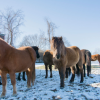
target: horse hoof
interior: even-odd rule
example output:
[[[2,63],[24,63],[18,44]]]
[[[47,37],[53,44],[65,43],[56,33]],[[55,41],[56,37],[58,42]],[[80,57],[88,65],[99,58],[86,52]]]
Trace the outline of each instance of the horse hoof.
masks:
[[[22,79],[25,81],[26,81],[26,79]]]
[[[47,78],[47,76],[44,77]]]
[[[52,76],[49,77],[52,78]]]
[[[69,83],[73,83],[75,81],[70,80]]]
[[[60,89],[63,89],[65,87],[60,87]]]
[[[83,83],[83,81],[80,81],[80,83]]]
[[[17,95],[17,93],[15,93],[11,96],[16,97]]]
[[[2,93],[0,97],[5,97],[5,93]]]
[[[18,77],[18,81],[21,81],[20,77],[19,79]]]

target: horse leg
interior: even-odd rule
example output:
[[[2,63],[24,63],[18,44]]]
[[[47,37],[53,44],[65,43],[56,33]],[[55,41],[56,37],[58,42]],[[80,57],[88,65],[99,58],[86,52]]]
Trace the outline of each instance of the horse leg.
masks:
[[[70,83],[74,81],[75,75],[75,66],[72,66],[71,68],[72,76],[70,82]]]
[[[84,76],[85,78],[85,64],[83,64]]]
[[[20,82],[21,78],[20,77],[21,73],[18,73],[18,78],[17,78]]]
[[[28,68],[27,72],[26,70],[27,78],[27,87],[30,88],[31,87],[31,83],[32,75],[31,76],[32,73],[30,69]]]
[[[52,78],[52,65],[49,65],[50,73],[50,78]]]
[[[32,71],[32,85],[34,85],[35,77],[35,62],[32,66],[33,70]]]
[[[81,65],[79,65],[78,64],[81,75],[81,78],[80,83],[84,82],[83,81],[83,69]]]
[[[2,85],[2,82],[0,80],[0,85]]]
[[[23,73],[23,80],[26,81],[25,76],[25,70]]]
[[[62,67],[63,68],[58,68],[60,77],[60,88],[62,89],[64,86],[64,80],[65,76],[66,66],[64,68]]]
[[[89,76],[90,67],[91,66],[87,65],[87,76]]]
[[[69,67],[69,76],[71,73],[71,69]]]
[[[6,82],[7,84],[6,79],[7,81],[6,73],[2,72],[1,75],[2,83],[3,87],[2,88],[2,92],[1,97],[4,97],[6,93]]]
[[[68,68],[66,68],[66,73],[65,71],[66,75],[66,78],[68,78]]]
[[[15,72],[11,72],[9,73],[11,81],[11,82],[13,86],[13,95],[16,95],[17,94],[16,87],[16,81],[15,77],[16,79]]]
[[[45,63],[45,68],[46,74],[45,78],[49,77],[48,76],[48,69],[46,64]]]

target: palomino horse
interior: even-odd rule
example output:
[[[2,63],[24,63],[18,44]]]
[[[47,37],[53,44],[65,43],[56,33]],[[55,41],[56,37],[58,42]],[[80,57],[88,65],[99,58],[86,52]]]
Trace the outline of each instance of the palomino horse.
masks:
[[[82,60],[82,56],[81,52],[79,48],[75,46],[67,47],[66,48],[62,39],[62,37],[52,37],[52,40],[50,41],[51,49],[52,53],[53,51],[53,61],[55,66],[56,64],[57,69],[58,67],[60,78],[60,87],[63,88],[64,86],[64,81],[66,68],[70,68],[69,67],[71,68],[72,76],[70,82],[73,82],[75,77],[75,67],[73,67],[77,64],[80,70],[81,75],[81,79],[80,82],[83,82],[83,71]]]
[[[82,60],[84,72],[84,78],[85,76],[85,64],[87,67],[87,75],[88,77],[90,72],[91,74],[91,52],[89,50],[83,49],[81,50],[82,56]]]
[[[53,54],[50,50],[46,50],[43,55],[43,59],[45,66],[46,74],[45,78],[49,77],[48,76],[48,67],[47,67],[49,64],[50,74],[50,78],[52,78],[52,65],[54,65],[53,62]]]
[[[94,54],[96,55],[91,55],[91,61],[95,61],[98,60],[100,66],[100,55],[98,54]]]
[[[16,49],[8,44],[2,39],[0,37],[0,67],[1,73],[2,83],[3,87],[1,96],[5,96],[6,92],[6,80],[7,80],[6,76],[7,72],[10,76],[11,82],[13,86],[13,95],[17,94],[16,87],[16,81],[15,76],[16,78],[15,73],[17,72],[26,71],[27,75],[27,83],[28,89],[31,85],[31,81],[34,86],[35,74],[35,67],[36,55],[35,51],[32,47],[26,46],[28,47],[21,47],[17,49]]]
[[[35,50],[37,58],[41,57],[40,56],[38,52],[39,48],[36,46],[30,46]],[[22,77],[24,81],[26,81],[25,76],[25,72],[24,70],[23,75]],[[20,82],[21,78],[20,77],[21,73],[19,73],[18,75],[18,79]]]

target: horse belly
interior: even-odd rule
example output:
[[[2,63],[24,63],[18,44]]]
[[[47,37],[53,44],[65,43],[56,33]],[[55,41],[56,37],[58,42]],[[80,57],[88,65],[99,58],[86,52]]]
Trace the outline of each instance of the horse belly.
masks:
[[[72,56],[69,60],[68,58],[68,62],[67,65],[70,66],[74,66],[78,63],[79,59],[79,57],[75,55],[76,56]]]

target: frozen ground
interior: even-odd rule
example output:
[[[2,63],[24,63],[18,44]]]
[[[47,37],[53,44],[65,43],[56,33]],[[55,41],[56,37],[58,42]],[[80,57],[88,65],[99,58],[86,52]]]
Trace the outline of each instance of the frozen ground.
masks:
[[[81,85],[80,82],[80,77],[76,77],[78,76],[76,75],[74,83],[69,83],[70,78],[71,76],[67,79],[69,80],[65,80],[65,85],[64,89],[60,89],[60,80],[58,71],[53,71],[53,78],[48,77],[46,80],[45,75],[45,70],[36,70],[36,78],[34,86],[33,86],[29,89],[27,89],[27,82],[22,80],[21,81],[17,81],[16,79],[17,93],[17,95],[16,96],[12,96],[13,90],[13,86],[12,88],[11,82],[8,76],[7,83],[7,92],[5,97],[4,98],[0,98],[0,100],[6,100],[4,99],[11,100],[42,100],[59,100],[57,99],[66,100],[88,100],[92,99],[93,100],[97,99],[100,100],[100,69],[98,68],[96,69],[92,69],[92,73],[91,73],[90,77],[85,76],[84,81]],[[0,86],[0,94],[2,91],[2,86]],[[50,73],[48,73],[48,76],[50,76]],[[39,65],[38,63],[36,66]]]

